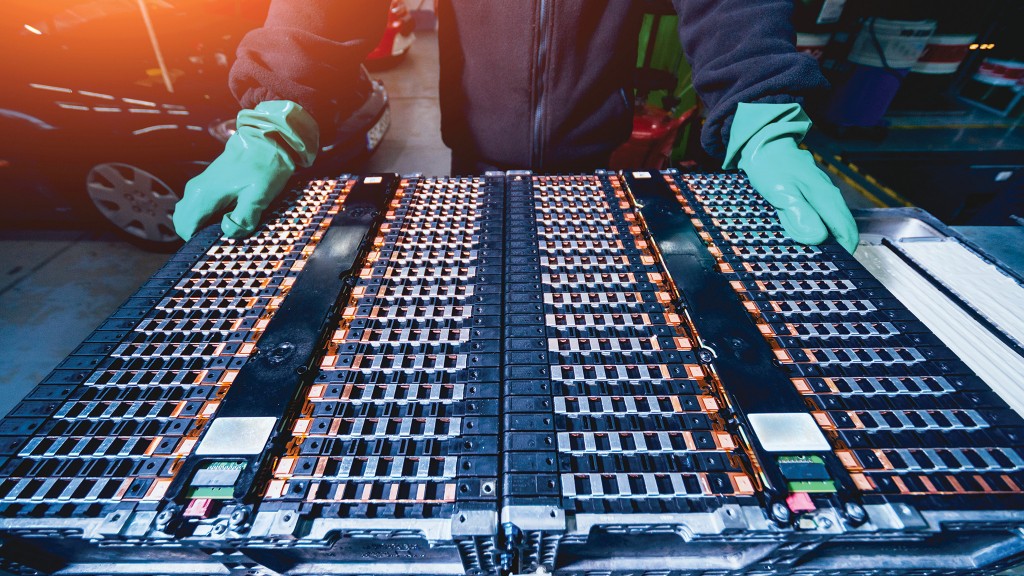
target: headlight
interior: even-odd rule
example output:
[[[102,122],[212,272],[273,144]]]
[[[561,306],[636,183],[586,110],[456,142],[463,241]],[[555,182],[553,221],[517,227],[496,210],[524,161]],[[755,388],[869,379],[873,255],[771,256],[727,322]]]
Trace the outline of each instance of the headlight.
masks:
[[[208,130],[211,135],[222,143],[226,143],[230,136],[236,132],[236,118],[232,118],[227,120],[217,121],[211,124]]]

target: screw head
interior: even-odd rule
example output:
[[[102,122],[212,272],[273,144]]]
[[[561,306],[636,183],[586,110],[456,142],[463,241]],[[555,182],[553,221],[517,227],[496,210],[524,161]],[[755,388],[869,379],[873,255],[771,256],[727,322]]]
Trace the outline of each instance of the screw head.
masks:
[[[770,514],[773,521],[780,525],[788,525],[791,520],[791,514],[789,508],[783,502],[774,502],[770,508]]]
[[[169,506],[158,513],[155,519],[155,526],[160,530],[165,530],[171,523],[175,517],[177,512],[177,508],[173,506]]]
[[[717,356],[715,352],[711,349],[707,347],[702,347],[697,351],[697,355],[700,362],[705,363],[710,363],[715,360]]]
[[[857,503],[853,502],[847,502],[844,506],[844,515],[849,522],[855,526],[864,523],[867,519],[867,514],[865,509]]]
[[[246,507],[240,506],[233,510],[229,518],[230,525],[233,527],[237,527],[243,524],[249,518],[249,511]]]

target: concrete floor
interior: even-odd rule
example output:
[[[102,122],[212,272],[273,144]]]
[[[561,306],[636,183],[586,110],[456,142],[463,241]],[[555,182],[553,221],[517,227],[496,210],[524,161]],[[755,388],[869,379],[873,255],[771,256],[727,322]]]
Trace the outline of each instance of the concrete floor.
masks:
[[[420,173],[427,175],[448,175],[450,168],[450,150],[443,144],[440,134],[440,113],[438,103],[438,73],[439,59],[436,33],[419,31],[415,43],[402,61],[389,70],[375,71],[370,73],[385,85],[391,98],[392,114],[391,129],[365,168],[365,172],[395,172],[403,174]]]
[[[5,414],[46,375],[164,263],[169,255],[146,252],[110,234],[85,231],[61,231],[27,230],[0,232],[0,373],[0,413]]]
[[[0,405],[0,414],[5,414],[164,263],[168,255],[145,252],[111,234],[93,231],[0,230]],[[372,73],[386,85],[391,98],[393,125],[364,172],[448,174],[451,154],[441,141],[438,102],[438,58],[436,33],[418,32],[419,38],[405,59],[390,69]],[[866,200],[841,184],[851,207],[870,207]]]

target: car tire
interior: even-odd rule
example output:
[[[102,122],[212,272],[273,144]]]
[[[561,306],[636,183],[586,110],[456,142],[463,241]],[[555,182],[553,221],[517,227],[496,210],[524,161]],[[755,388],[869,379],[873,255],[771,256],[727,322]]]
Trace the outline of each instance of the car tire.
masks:
[[[129,241],[147,250],[160,251],[174,251],[182,242],[175,233],[171,218],[176,203],[180,197],[167,182],[149,171],[129,163],[116,162],[94,164],[87,172],[85,182],[87,195],[103,219]]]

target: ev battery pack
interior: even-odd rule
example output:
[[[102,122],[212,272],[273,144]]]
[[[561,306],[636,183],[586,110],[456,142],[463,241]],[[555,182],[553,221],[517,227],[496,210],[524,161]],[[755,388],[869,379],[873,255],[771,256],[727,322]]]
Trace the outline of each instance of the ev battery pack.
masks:
[[[929,293],[910,274],[924,266],[871,247],[856,259],[834,243],[806,247],[785,238],[772,209],[738,173],[598,172],[579,176],[492,172],[478,177],[350,176],[319,180],[287,195],[250,239],[223,239],[215,227],[202,231],[0,422],[0,569],[19,574],[353,574],[766,575],[994,574],[1024,561],[1024,421],[1018,411],[1021,373],[984,367],[1022,362],[1015,324],[986,320],[998,307],[976,295],[979,330],[1004,346],[979,353],[927,315]],[[940,269],[943,259],[918,246],[904,252]],[[951,281],[931,287],[948,295]]]

